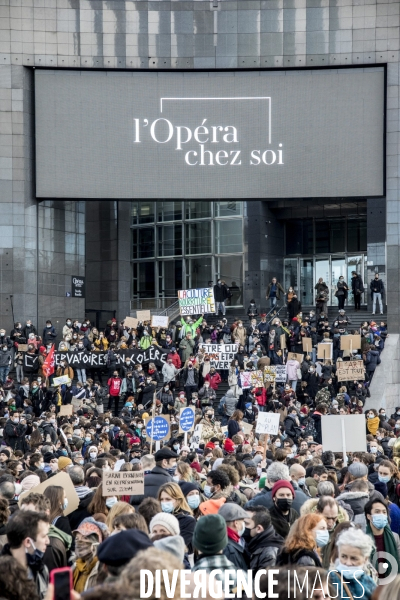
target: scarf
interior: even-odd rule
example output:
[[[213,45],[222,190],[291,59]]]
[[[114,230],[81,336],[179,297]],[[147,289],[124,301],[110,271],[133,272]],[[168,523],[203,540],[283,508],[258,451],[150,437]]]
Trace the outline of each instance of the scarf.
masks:
[[[227,534],[228,538],[232,540],[237,543],[240,543],[240,536],[234,530],[229,527],[227,527]]]
[[[395,539],[389,525],[386,525],[383,531],[383,537],[385,552],[389,554],[394,558],[397,563],[399,570],[400,568],[400,563],[398,555],[397,547]],[[372,552],[370,559],[374,567],[378,570],[378,561],[374,555],[375,549]],[[366,532],[374,541],[374,535],[371,528],[369,520],[367,521]],[[386,561],[388,567],[385,573],[385,577],[391,574],[392,568],[390,561]]]
[[[377,431],[379,427],[380,421],[379,417],[375,417],[371,419],[368,418],[367,421],[367,426],[368,430],[371,434],[375,436]]]
[[[89,487],[85,486],[78,486],[74,488],[77,494],[79,499],[82,499],[92,491]]]
[[[74,590],[79,593],[82,593],[85,589],[86,583],[90,575],[98,560],[97,556],[94,556],[90,562],[84,562],[81,558],[77,558],[74,571],[73,572],[73,578]]]

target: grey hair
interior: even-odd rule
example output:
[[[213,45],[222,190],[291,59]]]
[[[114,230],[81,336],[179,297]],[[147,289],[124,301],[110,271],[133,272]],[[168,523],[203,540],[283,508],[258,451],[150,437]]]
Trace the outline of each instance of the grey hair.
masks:
[[[334,486],[332,482],[328,481],[324,481],[319,483],[318,482],[317,491],[318,496],[334,496]]]
[[[143,455],[140,460],[143,470],[152,470],[155,466],[155,460],[153,455]]]
[[[280,480],[290,481],[289,469],[287,465],[279,462],[274,462],[267,468],[267,480],[271,483],[275,483]]]
[[[69,471],[68,469],[68,474],[70,477],[74,486],[78,486],[83,485],[85,478],[85,474],[83,470],[80,466],[75,465],[75,466],[70,467]]]
[[[339,548],[343,545],[348,545],[359,549],[365,558],[369,557],[374,547],[374,545],[371,538],[360,529],[350,528],[343,531],[338,537],[336,544]]]

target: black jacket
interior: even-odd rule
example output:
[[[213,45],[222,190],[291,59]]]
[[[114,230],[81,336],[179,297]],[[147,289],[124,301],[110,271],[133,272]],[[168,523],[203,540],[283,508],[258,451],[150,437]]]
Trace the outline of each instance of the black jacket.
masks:
[[[381,279],[377,279],[377,281],[374,277],[374,279],[372,279],[370,284],[371,296],[372,298],[374,292],[383,294],[384,290],[384,285]]]
[[[192,540],[196,522],[195,518],[185,511],[181,511],[173,514],[179,520],[180,534],[183,538],[189,554],[193,553]]]
[[[166,470],[161,467],[156,466],[149,473],[145,474],[144,481],[144,495],[134,495],[130,497],[130,504],[135,507],[139,506],[139,505],[144,498],[149,496],[155,498],[157,498],[159,487],[165,483],[172,482],[173,478]]]
[[[278,553],[282,547],[284,540],[275,530],[271,524],[267,529],[254,537],[251,540],[248,544],[248,549],[251,555],[250,564],[254,577],[258,570],[267,568],[275,565]]]
[[[290,508],[288,518],[279,511],[274,504],[270,509],[271,521],[274,528],[277,533],[284,538],[286,538],[289,532],[291,526],[299,517],[299,513],[292,508]]]
[[[351,279],[352,290],[354,295],[363,293],[364,292],[364,288],[362,279],[360,275],[357,275]]]
[[[93,498],[94,492],[87,493],[87,495],[80,499],[79,504],[77,509],[68,515],[68,519],[70,524],[71,530],[72,531],[76,530],[79,526],[82,521],[86,518],[92,516],[88,511],[88,506]]]
[[[214,286],[214,298],[216,302],[224,302],[229,296],[229,290],[227,286],[223,284],[219,285],[218,284]]]
[[[20,423],[14,424],[10,418],[6,423],[4,429],[4,438],[9,446],[14,450],[12,451],[20,450],[25,453],[27,449],[27,443],[25,437],[27,426]]]
[[[370,372],[375,370],[377,366],[378,365],[379,365],[381,361],[379,356],[379,352],[375,350],[371,350],[367,352],[366,361],[366,370]]]
[[[322,444],[322,431],[321,420],[321,416],[320,414],[316,414],[314,413],[311,418],[313,419],[315,428],[317,433],[316,432],[315,440],[318,444]]]
[[[223,552],[227,559],[233,563],[237,569],[241,569],[247,571],[249,567],[250,563],[250,557],[248,551],[244,547],[237,543],[233,540],[228,538],[228,543],[226,547]]]
[[[284,551],[280,554],[277,561],[277,565],[293,565],[293,564],[309,566],[322,567],[321,561],[317,553],[306,549],[301,548],[293,552],[287,553],[289,552]]]

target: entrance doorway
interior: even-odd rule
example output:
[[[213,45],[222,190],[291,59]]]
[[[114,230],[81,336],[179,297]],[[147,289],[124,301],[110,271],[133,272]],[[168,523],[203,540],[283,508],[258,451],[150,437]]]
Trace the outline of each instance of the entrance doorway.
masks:
[[[353,270],[361,275],[365,288],[367,261],[366,255],[362,253],[359,254],[321,255],[310,257],[306,257],[284,258],[284,274],[285,292],[291,285],[297,291],[302,305],[306,306],[315,305],[315,286],[320,277],[328,285],[329,291],[329,296],[328,305],[331,306],[338,304],[335,295],[336,285],[340,276],[343,276],[349,287],[349,292],[346,304],[353,305],[354,303],[353,295],[351,291],[351,274]],[[367,305],[366,291],[362,297],[361,303]]]

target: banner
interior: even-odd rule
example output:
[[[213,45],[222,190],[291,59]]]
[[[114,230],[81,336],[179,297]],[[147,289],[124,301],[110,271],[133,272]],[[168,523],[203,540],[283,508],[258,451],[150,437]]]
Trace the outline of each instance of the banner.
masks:
[[[205,356],[208,356],[210,359],[210,366],[219,369],[228,370],[232,361],[235,355],[238,351],[238,344],[207,344],[201,343],[199,345],[199,349],[205,348]]]
[[[103,480],[102,493],[103,497],[110,496],[133,495],[144,495],[144,471],[107,471],[103,470]]]
[[[24,354],[24,373],[34,373],[38,371],[39,365],[39,357],[37,354],[33,354],[27,353],[28,354]]]
[[[338,381],[349,381],[360,380],[364,381],[365,377],[365,369],[364,364],[362,360],[358,360],[354,361],[337,361],[337,369],[336,373]]]
[[[188,315],[210,313],[215,313],[216,311],[213,287],[185,290],[179,290],[178,295],[180,314],[184,315]]]
[[[107,360],[108,352],[69,351],[67,352],[55,352],[55,363],[56,367],[60,365],[61,361],[65,360],[69,365],[75,369],[100,369],[107,368],[108,364]],[[169,351],[157,346],[153,345],[145,350],[134,349],[118,350],[114,353],[117,358],[117,367],[125,362],[126,357],[131,357],[131,365],[140,364],[145,364],[150,362],[154,362],[156,366],[160,367],[164,365]]]
[[[271,365],[269,366],[264,367],[264,382],[271,382],[275,381],[276,377],[276,366]]]

